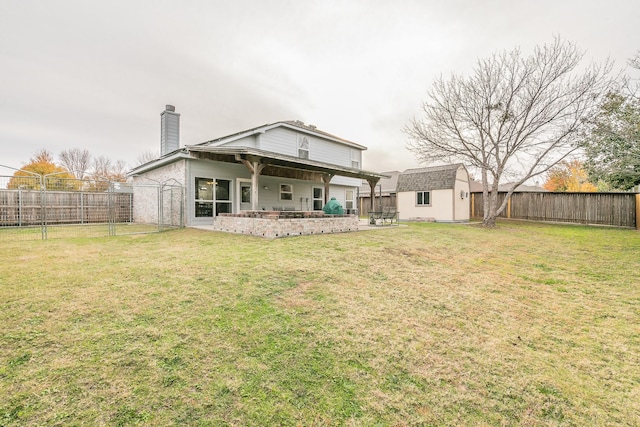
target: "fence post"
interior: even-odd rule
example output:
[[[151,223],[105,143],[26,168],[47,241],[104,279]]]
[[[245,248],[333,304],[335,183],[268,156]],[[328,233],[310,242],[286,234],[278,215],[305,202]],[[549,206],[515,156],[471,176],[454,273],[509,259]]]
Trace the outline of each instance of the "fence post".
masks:
[[[476,217],[475,216],[475,193],[471,193],[471,211],[470,218]]]
[[[18,227],[22,227],[22,201],[22,188],[21,184],[18,188]]]
[[[640,193],[639,193],[635,195],[636,207],[636,229],[639,230],[640,230]]]
[[[46,176],[41,178],[41,184],[40,182],[41,190],[41,208],[42,212],[41,219],[42,224],[41,229],[41,235],[43,240],[46,240],[48,236],[47,235],[47,195],[46,180]]]
[[[507,201],[507,218],[510,219],[511,217],[511,197],[509,197]]]

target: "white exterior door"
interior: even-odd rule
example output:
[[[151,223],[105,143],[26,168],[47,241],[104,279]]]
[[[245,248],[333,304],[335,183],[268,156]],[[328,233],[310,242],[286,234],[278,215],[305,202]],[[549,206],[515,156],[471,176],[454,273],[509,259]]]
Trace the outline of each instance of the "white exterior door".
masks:
[[[251,202],[252,192],[252,185],[250,180],[244,180],[238,179],[238,195],[237,200],[239,200],[239,211],[247,210],[251,210],[252,206]]]

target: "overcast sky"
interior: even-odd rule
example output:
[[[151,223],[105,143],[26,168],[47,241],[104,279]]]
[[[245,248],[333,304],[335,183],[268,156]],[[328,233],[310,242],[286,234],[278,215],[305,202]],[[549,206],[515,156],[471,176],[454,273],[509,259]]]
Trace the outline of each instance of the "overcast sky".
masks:
[[[66,148],[86,148],[95,156],[102,155],[134,165],[141,152],[160,149],[160,115],[166,104],[173,104],[181,115],[181,145],[194,144],[260,125],[283,120],[299,120],[368,147],[364,155],[363,168],[373,171],[403,170],[418,165],[406,147],[405,124],[417,114],[434,77],[454,72],[468,74],[477,60],[496,51],[518,47],[528,54],[534,46],[551,42],[554,34],[573,42],[586,51],[585,62],[614,59],[619,69],[640,49],[640,0],[564,0],[334,1],[278,0],[232,1],[140,0],[114,1],[0,0],[0,164],[20,168],[42,147],[56,155]],[[0,176],[14,172],[0,168]]]

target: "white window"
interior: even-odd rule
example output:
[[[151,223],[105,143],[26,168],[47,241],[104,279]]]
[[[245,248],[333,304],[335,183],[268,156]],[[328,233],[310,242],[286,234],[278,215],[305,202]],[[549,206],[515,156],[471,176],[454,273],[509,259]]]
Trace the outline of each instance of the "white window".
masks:
[[[357,150],[352,149],[351,152],[351,167],[357,169],[361,168],[360,167],[360,152]]]
[[[231,181],[218,179],[195,177],[195,217],[212,217],[221,213],[232,213],[232,208],[230,195]]]
[[[430,192],[428,191],[419,191],[417,192],[416,193],[416,205],[419,206],[430,206]]]
[[[310,140],[308,136],[304,135],[298,135],[298,157],[305,159],[309,159],[309,152]]]
[[[354,207],[354,190],[346,190],[345,193],[345,208],[348,209],[353,209]]]
[[[231,188],[231,181],[219,179],[215,181],[215,215],[222,213],[232,213]]]
[[[293,188],[291,184],[280,184],[280,200],[285,201],[292,201],[293,199]]]
[[[195,217],[213,217],[214,195],[214,182],[213,178],[206,178],[196,177],[194,186],[195,190]]]
[[[324,203],[324,188],[322,187],[314,187],[313,190],[313,210],[322,210]]]

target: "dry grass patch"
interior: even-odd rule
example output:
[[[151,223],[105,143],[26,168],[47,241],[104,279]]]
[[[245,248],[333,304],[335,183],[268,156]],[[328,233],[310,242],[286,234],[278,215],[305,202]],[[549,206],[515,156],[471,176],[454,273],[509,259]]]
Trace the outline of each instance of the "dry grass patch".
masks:
[[[136,425],[453,425],[640,425],[640,334],[637,328],[640,320],[640,234],[633,231],[567,226],[503,223],[495,231],[466,226],[423,224],[367,232],[271,240],[193,230],[112,238],[10,243],[1,249],[4,262],[0,268],[0,425],[83,424]]]

